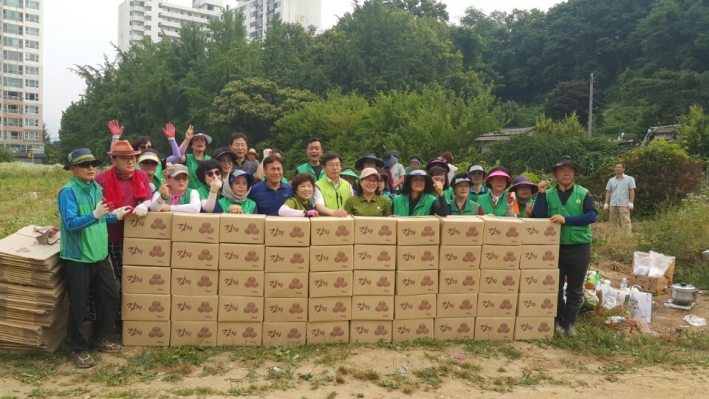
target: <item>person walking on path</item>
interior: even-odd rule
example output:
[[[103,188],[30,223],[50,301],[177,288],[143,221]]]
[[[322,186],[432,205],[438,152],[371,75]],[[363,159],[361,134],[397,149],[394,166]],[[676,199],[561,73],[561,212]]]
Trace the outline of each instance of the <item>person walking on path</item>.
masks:
[[[615,176],[609,179],[606,188],[606,192],[604,204],[604,212],[610,212],[610,222],[612,226],[621,228],[627,235],[632,233],[630,213],[634,210],[634,200],[636,187],[634,178],[625,174],[625,164],[621,162],[617,162],[614,167]]]

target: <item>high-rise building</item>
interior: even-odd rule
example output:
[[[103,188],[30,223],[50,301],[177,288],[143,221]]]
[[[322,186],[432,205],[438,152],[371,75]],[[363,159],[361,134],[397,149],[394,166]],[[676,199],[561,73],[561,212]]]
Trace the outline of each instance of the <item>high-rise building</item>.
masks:
[[[243,13],[247,31],[247,37],[252,40],[260,38],[264,36],[275,14],[278,13],[282,21],[290,23],[299,23],[305,27],[314,26],[317,32],[321,30],[322,0],[239,0],[237,7],[237,11]]]
[[[0,113],[2,120],[2,132],[0,136],[0,145],[12,151],[19,160],[40,162],[44,161],[42,92],[43,88],[42,74],[43,50],[43,0],[2,0],[2,50],[2,106]]]

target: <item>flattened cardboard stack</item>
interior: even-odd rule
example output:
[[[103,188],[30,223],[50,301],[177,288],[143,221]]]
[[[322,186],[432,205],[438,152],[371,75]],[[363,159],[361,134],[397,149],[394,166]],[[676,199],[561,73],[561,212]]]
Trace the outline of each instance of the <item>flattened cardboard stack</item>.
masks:
[[[66,288],[63,277],[63,263],[59,257],[60,245],[60,234],[50,237],[47,245],[40,245],[37,239],[41,234],[34,231],[35,226],[28,226],[0,241],[0,351],[27,352],[54,352],[66,336],[67,308],[68,303],[65,293]]]

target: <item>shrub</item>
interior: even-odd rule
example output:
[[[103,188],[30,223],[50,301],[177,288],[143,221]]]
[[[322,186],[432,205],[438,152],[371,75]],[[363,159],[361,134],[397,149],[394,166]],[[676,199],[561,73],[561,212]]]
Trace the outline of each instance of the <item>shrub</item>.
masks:
[[[11,151],[5,148],[1,147],[0,148],[0,163],[5,162],[14,162],[16,161],[14,156]]]

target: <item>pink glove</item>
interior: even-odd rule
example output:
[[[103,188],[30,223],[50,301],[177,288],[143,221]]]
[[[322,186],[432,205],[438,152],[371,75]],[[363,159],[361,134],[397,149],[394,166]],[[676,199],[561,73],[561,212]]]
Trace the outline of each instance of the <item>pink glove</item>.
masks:
[[[311,209],[313,210],[310,210],[306,211],[306,217],[314,217],[319,215],[317,214],[319,214],[317,210]]]
[[[119,122],[117,120],[113,120],[108,123],[109,132],[110,131],[112,135],[117,136],[118,136],[122,135],[124,128],[124,126],[120,126]]]
[[[164,135],[169,139],[174,139],[175,137],[175,128],[173,124],[171,123],[167,123],[163,129]]]
[[[512,206],[516,198],[515,194],[513,191],[512,193],[508,193],[507,204],[508,206]]]

